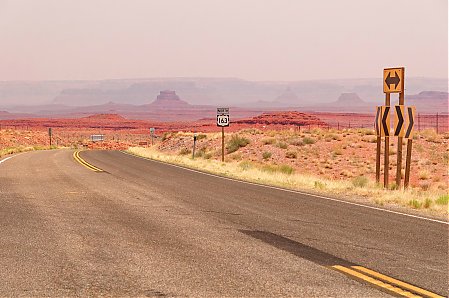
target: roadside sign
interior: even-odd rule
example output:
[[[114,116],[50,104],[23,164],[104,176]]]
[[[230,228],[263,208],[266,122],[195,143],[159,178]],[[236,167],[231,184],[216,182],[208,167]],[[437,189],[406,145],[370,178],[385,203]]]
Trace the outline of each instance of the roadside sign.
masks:
[[[227,127],[230,125],[230,121],[229,108],[217,108],[217,126],[222,127]]]
[[[150,128],[150,134],[153,135],[155,134],[155,128]]]
[[[404,137],[405,131],[405,115],[404,110],[405,112],[405,106],[403,105],[397,105],[396,104],[394,112],[395,111],[394,116],[395,114],[394,123],[394,136],[403,137]]]
[[[413,138],[414,126],[414,120],[416,111],[416,107],[414,106],[411,106],[407,107],[407,119],[405,127],[406,127],[404,137],[408,139],[412,139]]]
[[[400,68],[390,68],[384,69],[383,76],[383,89],[384,93],[402,93],[404,88],[404,68],[402,67]]]
[[[390,106],[382,106],[381,109],[381,129],[380,127],[381,136],[384,137],[390,136]]]
[[[52,128],[49,128],[48,130],[48,134],[51,138],[52,134]]]
[[[100,134],[96,135],[91,135],[90,138],[92,142],[99,142],[104,141],[104,135]]]
[[[375,126],[376,137],[377,136],[381,136],[381,130],[380,132],[381,126],[381,118],[382,108],[381,106],[377,106],[376,109]]]

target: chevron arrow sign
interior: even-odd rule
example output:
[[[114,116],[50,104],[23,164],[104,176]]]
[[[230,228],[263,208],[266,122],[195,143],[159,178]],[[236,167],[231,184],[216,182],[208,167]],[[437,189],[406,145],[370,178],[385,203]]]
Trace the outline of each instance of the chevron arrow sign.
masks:
[[[394,115],[395,115],[394,122],[394,136],[400,137],[404,137],[405,133],[405,115],[404,111],[405,109],[404,105],[397,105],[395,106]]]
[[[382,138],[383,137],[390,136],[390,106],[382,106],[381,109],[381,125],[380,130]]]
[[[405,126],[405,131],[404,138],[411,139],[409,138],[413,138],[414,126],[414,120],[416,111],[416,107],[414,106],[411,106],[407,107],[407,114]]]

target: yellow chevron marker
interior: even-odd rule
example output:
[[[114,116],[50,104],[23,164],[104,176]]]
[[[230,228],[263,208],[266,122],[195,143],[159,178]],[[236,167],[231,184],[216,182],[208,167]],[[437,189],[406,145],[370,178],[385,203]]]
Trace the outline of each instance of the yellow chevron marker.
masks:
[[[74,159],[82,165],[90,170],[91,170],[95,172],[104,172],[103,170],[94,166],[87,162],[79,156],[80,151],[75,151],[73,155]]]
[[[397,105],[395,106],[394,107],[394,117],[395,115],[394,122],[394,136],[403,137],[404,137],[405,133],[405,106],[403,105]]]

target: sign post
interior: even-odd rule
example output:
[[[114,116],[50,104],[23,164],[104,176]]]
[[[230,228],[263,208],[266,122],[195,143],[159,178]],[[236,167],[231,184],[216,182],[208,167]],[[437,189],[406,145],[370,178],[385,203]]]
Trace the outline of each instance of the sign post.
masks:
[[[404,120],[401,111],[403,111],[404,99],[404,81],[405,67],[401,67],[397,68],[388,68],[383,70],[383,91],[385,94],[385,106],[377,109],[376,118],[377,150],[376,155],[376,181],[380,183],[380,162],[381,138],[385,136],[384,155],[384,187],[389,188],[389,169],[390,125],[391,93],[399,93],[399,107],[395,106],[395,127],[394,136],[399,136],[398,143],[397,158],[396,185],[399,187],[401,183],[402,155],[402,137],[399,135],[402,130]]]
[[[151,142],[153,146],[154,144],[154,138],[155,132],[155,128],[150,128]]]
[[[405,171],[404,187],[408,189],[410,177],[411,160],[412,150],[413,137],[414,123],[414,119],[416,112],[416,108],[413,106],[409,107],[407,107],[407,121],[406,130],[404,136],[404,137],[408,139],[407,144],[406,164]]]
[[[217,108],[217,126],[222,128],[222,162],[224,162],[225,150],[225,140],[224,127],[229,127],[230,123],[230,121],[229,108]]]
[[[197,135],[198,134],[194,133],[193,138],[194,139],[193,146],[192,155],[192,159],[196,158],[195,157],[195,151],[196,147]]]
[[[52,128],[50,128],[48,130],[49,140],[50,148],[52,145]]]

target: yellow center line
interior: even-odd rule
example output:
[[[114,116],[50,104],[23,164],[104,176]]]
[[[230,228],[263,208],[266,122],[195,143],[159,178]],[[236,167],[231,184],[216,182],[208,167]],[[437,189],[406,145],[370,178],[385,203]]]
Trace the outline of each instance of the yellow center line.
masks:
[[[95,172],[103,172],[103,170],[94,166],[87,162],[79,156],[80,151],[75,151],[73,155],[74,159],[81,164],[90,170],[91,170]]]
[[[382,274],[366,268],[361,266],[352,266],[352,268],[360,272],[362,272],[371,276],[377,279],[382,280],[388,283],[393,284],[402,288],[413,292],[423,296],[423,297],[440,298],[444,298],[441,296],[433,293],[415,286],[406,283],[401,281]]]
[[[422,297],[410,292],[381,281],[371,277],[349,268],[343,266],[337,265],[333,266],[332,267],[332,268],[345,274],[349,275],[358,279],[366,282],[398,295],[405,297]]]

